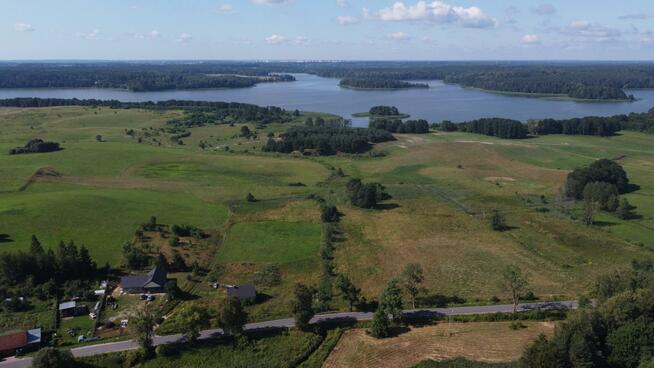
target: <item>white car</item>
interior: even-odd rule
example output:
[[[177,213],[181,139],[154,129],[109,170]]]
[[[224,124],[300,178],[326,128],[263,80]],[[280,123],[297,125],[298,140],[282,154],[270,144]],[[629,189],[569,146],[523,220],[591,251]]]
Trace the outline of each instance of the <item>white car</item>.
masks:
[[[92,312],[92,313],[89,314],[89,317],[93,320],[95,320],[97,318],[97,314]]]

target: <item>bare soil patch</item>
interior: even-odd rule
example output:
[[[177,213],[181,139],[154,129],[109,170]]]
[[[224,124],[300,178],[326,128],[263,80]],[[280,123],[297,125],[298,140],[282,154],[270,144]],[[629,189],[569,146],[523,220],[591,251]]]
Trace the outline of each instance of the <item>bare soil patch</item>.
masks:
[[[525,323],[526,327],[518,330],[510,330],[510,322],[474,323],[452,323],[442,322],[437,325],[418,328],[413,328],[408,332],[392,338],[378,340],[367,335],[364,329],[351,330],[346,332],[325,362],[322,368],[351,367],[363,368],[367,367],[382,368],[387,367],[392,368],[410,367],[425,359],[444,360],[462,357],[469,360],[492,363],[514,361],[518,359],[525,347],[541,334],[552,335],[555,324],[551,322],[533,322]]]

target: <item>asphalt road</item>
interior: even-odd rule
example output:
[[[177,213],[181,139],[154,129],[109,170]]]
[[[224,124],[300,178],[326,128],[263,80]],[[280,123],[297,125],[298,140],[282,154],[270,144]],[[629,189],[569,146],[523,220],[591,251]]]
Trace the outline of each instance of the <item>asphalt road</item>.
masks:
[[[513,311],[513,304],[479,306],[444,308],[428,308],[404,311],[404,316],[437,317],[452,315],[487,314],[500,313],[509,313]],[[123,341],[90,345],[71,349],[72,354],[76,357],[83,357],[123,351],[139,348],[134,340]],[[340,312],[315,315],[310,323],[342,323],[372,320],[373,313],[369,312]],[[528,303],[518,305],[518,312],[553,309],[560,308],[577,309],[577,301],[562,301],[560,302]],[[247,324],[244,329],[249,331],[295,327],[294,318],[281,319]],[[0,368],[21,368],[31,366],[32,360],[29,356],[25,358],[10,358],[0,362]],[[155,345],[167,344],[184,341],[181,334],[174,335],[157,336],[153,339]],[[201,331],[200,339],[207,339],[220,337],[224,334],[220,328]]]

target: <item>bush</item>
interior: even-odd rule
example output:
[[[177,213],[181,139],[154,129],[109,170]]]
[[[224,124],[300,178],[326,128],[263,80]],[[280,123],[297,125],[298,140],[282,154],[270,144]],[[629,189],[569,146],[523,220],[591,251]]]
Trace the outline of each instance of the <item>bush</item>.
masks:
[[[274,265],[266,265],[261,271],[255,272],[254,277],[254,283],[258,285],[271,287],[279,285],[281,282],[281,272],[278,266]]]
[[[332,223],[334,222],[338,222],[339,220],[340,215],[336,206],[322,206],[321,209],[321,221],[324,222]]]
[[[164,344],[156,347],[155,352],[157,356],[162,356],[167,357],[177,355],[179,352],[176,346],[175,346],[171,344]]]

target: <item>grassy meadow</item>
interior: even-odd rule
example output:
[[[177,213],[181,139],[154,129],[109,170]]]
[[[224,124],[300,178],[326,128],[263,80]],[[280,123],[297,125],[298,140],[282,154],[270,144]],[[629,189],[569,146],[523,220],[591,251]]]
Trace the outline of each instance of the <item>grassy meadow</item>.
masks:
[[[503,268],[513,263],[529,274],[531,290],[542,299],[573,298],[586,291],[596,276],[610,269],[628,265],[632,259],[652,258],[654,243],[654,136],[628,132],[611,138],[552,136],[510,141],[462,133],[433,133],[422,135],[397,135],[398,141],[379,144],[371,155],[306,158],[260,152],[268,132],[279,133],[289,125],[300,123],[310,112],[287,125],[273,124],[258,132],[258,139],[239,138],[240,126],[217,125],[194,128],[181,145],[152,133],[180,113],[98,108],[0,109],[0,234],[6,234],[0,252],[29,249],[30,235],[36,234],[46,246],[54,246],[61,240],[85,244],[99,263],[121,264],[121,244],[132,239],[139,225],[155,215],[161,224],[188,224],[202,228],[218,240],[202,251],[212,274],[222,283],[253,283],[254,275],[268,265],[278,265],[283,279],[279,285],[258,287],[265,300],[248,308],[252,321],[289,316],[294,283],[317,284],[321,273],[319,252],[321,229],[318,203],[306,198],[313,193],[338,206],[341,218],[342,240],[336,243],[335,270],[348,275],[369,300],[376,297],[388,280],[399,274],[406,263],[417,262],[424,268],[429,294],[459,295],[471,303],[485,303],[494,296],[506,300],[508,296],[498,285]],[[561,211],[556,197],[569,170],[601,158],[617,158],[640,189],[627,195],[640,217],[626,222],[602,213],[600,226],[587,227]],[[343,188],[351,176],[382,183],[393,197],[381,210],[365,210],[350,206]],[[14,155],[2,154],[34,137],[60,142],[64,149],[55,153]],[[213,289],[202,279],[188,289],[197,297],[183,303],[199,303],[212,309],[224,299],[224,291]],[[487,214],[495,208],[506,214],[511,230],[501,233],[490,230]],[[140,143],[125,133],[129,128],[148,138]],[[341,168],[347,177],[330,179],[330,168]],[[332,309],[342,309],[346,307],[336,291]],[[258,202],[245,202],[246,193],[253,193]]]

